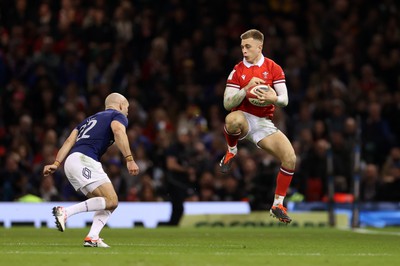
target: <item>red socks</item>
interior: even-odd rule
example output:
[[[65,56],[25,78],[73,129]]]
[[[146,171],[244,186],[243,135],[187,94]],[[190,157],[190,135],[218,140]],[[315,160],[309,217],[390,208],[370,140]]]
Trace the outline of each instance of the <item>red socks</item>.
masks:
[[[227,130],[225,126],[224,129],[224,135],[228,146],[231,147],[236,147],[240,135],[240,131],[239,133],[232,133],[234,134],[227,132]]]
[[[286,168],[281,167],[277,177],[275,194],[282,196],[286,196],[287,191],[290,185],[294,172],[294,170],[284,169]]]
[[[289,187],[294,173],[294,169],[292,170],[281,167],[277,177],[275,194],[282,196],[286,196],[287,191]],[[224,129],[224,135],[228,146],[233,148],[237,145],[240,134],[240,132],[238,133],[232,133],[234,134],[227,132],[227,130],[225,126]]]

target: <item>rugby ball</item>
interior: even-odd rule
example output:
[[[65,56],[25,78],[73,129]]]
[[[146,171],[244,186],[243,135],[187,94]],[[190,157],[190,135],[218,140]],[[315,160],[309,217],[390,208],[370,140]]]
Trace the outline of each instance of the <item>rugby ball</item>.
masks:
[[[246,93],[246,97],[250,103],[256,106],[263,107],[268,105],[271,103],[267,102],[261,103],[256,94],[253,93],[258,90],[263,90],[267,91],[271,89],[273,89],[268,85],[263,84],[259,84],[249,88]]]

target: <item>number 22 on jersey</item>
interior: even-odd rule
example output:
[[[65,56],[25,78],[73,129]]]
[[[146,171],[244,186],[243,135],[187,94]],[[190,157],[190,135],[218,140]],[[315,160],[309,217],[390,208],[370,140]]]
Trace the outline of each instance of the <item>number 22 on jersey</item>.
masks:
[[[77,137],[77,141],[78,141],[83,138],[85,139],[90,138],[90,133],[89,131],[97,124],[97,120],[95,119],[90,119],[92,120],[88,120],[86,124],[83,125],[80,129]]]

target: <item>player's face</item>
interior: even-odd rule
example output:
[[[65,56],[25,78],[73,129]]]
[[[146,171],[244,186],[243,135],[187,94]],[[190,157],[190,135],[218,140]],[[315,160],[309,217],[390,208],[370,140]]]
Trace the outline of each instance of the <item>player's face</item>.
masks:
[[[251,63],[252,64],[256,63],[260,58],[262,50],[262,42],[258,40],[256,40],[252,38],[247,38],[249,39],[243,39],[241,42],[241,48],[243,56],[247,62]]]
[[[125,101],[119,106],[121,106],[120,109],[121,107],[121,112],[126,116],[128,116],[129,103],[126,101]]]

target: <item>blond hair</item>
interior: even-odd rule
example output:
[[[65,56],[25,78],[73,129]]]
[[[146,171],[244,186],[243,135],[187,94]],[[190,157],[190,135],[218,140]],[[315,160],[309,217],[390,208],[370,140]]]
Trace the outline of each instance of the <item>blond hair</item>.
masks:
[[[242,40],[245,39],[252,38],[259,41],[264,42],[264,37],[263,32],[262,34],[259,30],[253,29],[251,29],[243,33],[240,37]]]

